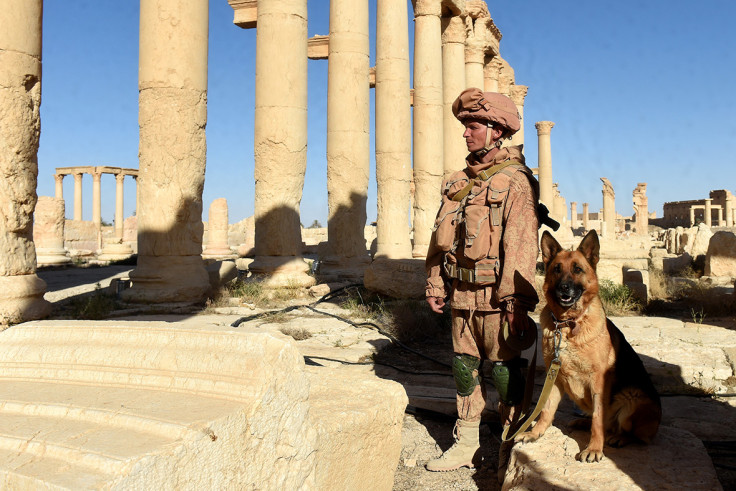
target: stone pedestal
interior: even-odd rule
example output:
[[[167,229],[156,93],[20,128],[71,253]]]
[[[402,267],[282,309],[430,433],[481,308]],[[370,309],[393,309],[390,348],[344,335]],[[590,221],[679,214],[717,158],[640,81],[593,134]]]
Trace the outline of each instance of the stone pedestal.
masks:
[[[464,138],[462,136],[464,129],[463,125],[455,118],[452,112],[452,103],[466,87],[464,63],[465,55],[464,50],[466,34],[464,21],[461,16],[442,17],[442,59],[443,81],[443,149],[444,175],[446,176],[465,167],[465,159],[468,153]]]
[[[331,0],[330,5],[330,25],[328,67],[327,124],[327,181],[329,217],[327,250],[320,265],[319,276],[328,276],[356,281],[362,281],[364,271],[370,262],[363,231],[367,219],[366,204],[370,170],[370,99],[369,76],[370,65],[369,54],[369,9],[368,0]]]
[[[33,241],[33,214],[37,199],[36,190],[38,168],[37,157],[40,129],[42,0],[4,0],[2,4],[3,25],[0,30],[0,143],[0,187],[2,194],[0,213],[0,323],[7,324],[43,317],[50,311],[50,304],[42,298],[47,285],[36,275],[36,253]]]
[[[603,194],[603,212],[602,223],[605,223],[605,227],[602,227],[602,234],[605,238],[609,233],[611,238],[615,238],[615,234],[616,230],[615,225],[616,216],[615,203],[615,194],[612,185],[608,179],[604,177],[600,178],[603,183],[602,196]]]
[[[551,149],[550,140],[551,129],[555,124],[550,121],[540,121],[535,124],[538,136],[538,161],[539,193],[540,202],[546,205],[551,212],[554,207],[554,200],[552,177]]]
[[[63,199],[41,196],[36,205],[34,214],[33,239],[36,247],[37,261],[38,266],[65,264],[71,261],[64,247],[65,204]]]
[[[140,6],[139,123],[140,127],[138,197],[138,260],[136,269],[131,273],[132,287],[122,292],[125,299],[132,301],[159,302],[186,302],[202,300],[210,286],[202,258],[202,192],[204,181],[206,150],[205,136],[207,84],[208,2],[183,2],[175,0],[142,0]]]
[[[413,214],[413,257],[426,257],[437,208],[439,201],[438,196],[444,171],[443,160],[443,140],[437,137],[443,133],[442,53],[441,30],[441,0],[418,0],[415,6],[414,80],[413,140],[414,182],[415,188]]]
[[[228,215],[228,206],[225,198],[219,198],[213,201],[209,209],[208,228],[208,241],[205,250],[202,252],[202,256],[207,259],[235,259],[237,256],[230,248],[228,244],[228,226],[229,222]]]
[[[282,279],[290,275],[290,283],[296,286],[309,286],[315,283],[314,278],[307,275],[306,263],[301,259],[301,232],[299,207],[302,196],[306,163],[307,133],[307,63],[308,59],[307,30],[307,0],[258,0],[257,22],[254,155],[255,159],[255,259],[249,271],[265,277],[272,274]],[[281,281],[273,278],[267,283],[279,285]]]

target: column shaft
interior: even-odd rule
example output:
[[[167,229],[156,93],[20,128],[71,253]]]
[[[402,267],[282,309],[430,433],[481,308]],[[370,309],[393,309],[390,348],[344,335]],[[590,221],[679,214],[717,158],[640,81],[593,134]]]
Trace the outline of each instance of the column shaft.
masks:
[[[139,115],[140,136],[139,153],[138,263],[131,277],[134,285],[123,293],[129,300],[155,302],[200,300],[209,288],[209,279],[202,260],[202,193],[204,182],[206,150],[205,132],[206,120],[208,27],[208,1],[184,2],[177,0],[140,0]]]
[[[413,222],[413,245],[412,256],[425,258],[439,201],[438,197],[444,169],[443,160],[443,140],[437,137],[443,133],[442,45],[440,13],[441,15],[441,0],[421,0],[416,3],[415,13],[414,73],[413,146],[414,182],[415,188]]]
[[[74,210],[73,212],[74,220],[81,221],[83,218],[82,206],[83,206],[83,173],[74,173]]]
[[[577,210],[577,203],[575,202],[571,202],[570,205],[570,222],[571,226],[574,230],[578,225]]]
[[[713,226],[712,225],[712,199],[708,197],[705,201],[704,218],[704,223],[709,227]]]
[[[731,199],[727,199],[725,203],[726,207],[725,218],[727,227],[734,227],[734,201]]]
[[[500,64],[495,56],[486,56],[484,68],[484,91],[489,92],[498,92],[498,81],[500,68]]]
[[[55,174],[54,176],[55,180],[55,197],[61,199],[63,199],[63,183],[64,175],[59,174]]]
[[[485,85],[484,69],[485,53],[483,47],[474,43],[472,43],[465,46],[465,68],[466,88],[474,87],[483,89]]]
[[[691,227],[694,226],[695,222],[695,210],[692,206],[689,211],[689,215],[690,225]]]
[[[101,173],[97,172],[92,173],[93,181],[93,217],[92,221],[99,229],[101,225]]]
[[[582,217],[583,223],[583,227],[586,232],[590,230],[589,225],[589,203],[583,203],[583,212],[582,210],[583,215]]]
[[[119,239],[123,239],[124,229],[124,182],[125,174],[117,174],[115,177],[116,181],[115,220],[115,237]]]
[[[376,125],[375,136],[377,195],[377,251],[375,255],[391,259],[411,257],[411,247],[409,239],[409,204],[411,173],[411,111],[409,95],[410,85],[410,68],[408,51],[407,8],[405,0],[377,0],[376,68],[375,109]]]
[[[538,172],[540,191],[540,202],[546,205],[551,212],[554,205],[553,201],[552,170],[551,155],[550,132],[555,123],[548,121],[540,121],[535,124],[538,136]]]
[[[327,100],[327,147],[328,233],[328,253],[321,266],[320,273],[325,274],[331,269],[336,274],[358,279],[369,262],[365,237],[367,191],[370,177],[370,98],[369,75],[370,64],[369,21],[369,9],[368,0],[330,0],[330,21]]]
[[[36,274],[36,253],[33,240],[33,215],[37,200],[36,190],[38,169],[37,158],[40,129],[42,0],[3,0],[2,5],[2,26],[0,30],[0,133],[0,187],[2,194],[0,213],[0,325],[44,317],[51,306],[42,298],[47,286]]]
[[[444,136],[443,149],[444,175],[446,176],[465,167],[465,159],[468,152],[463,136],[464,126],[454,117],[451,107],[453,102],[466,87],[464,63],[465,57],[465,43],[466,33],[463,18],[459,16],[442,17],[443,108],[443,118]]]

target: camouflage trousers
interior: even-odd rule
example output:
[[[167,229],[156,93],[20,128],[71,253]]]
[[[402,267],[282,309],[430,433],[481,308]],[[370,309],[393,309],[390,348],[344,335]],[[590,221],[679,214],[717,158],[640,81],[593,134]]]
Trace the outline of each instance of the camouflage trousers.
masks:
[[[452,329],[453,349],[456,354],[469,354],[482,360],[501,361],[507,361],[519,356],[519,352],[511,349],[503,342],[501,326],[502,312],[475,311],[452,309]],[[486,404],[486,390],[485,383],[481,382],[470,396],[463,396],[457,395],[457,409],[459,418],[466,421],[480,421],[482,412]],[[499,410],[503,422],[510,417],[509,409],[501,404]]]

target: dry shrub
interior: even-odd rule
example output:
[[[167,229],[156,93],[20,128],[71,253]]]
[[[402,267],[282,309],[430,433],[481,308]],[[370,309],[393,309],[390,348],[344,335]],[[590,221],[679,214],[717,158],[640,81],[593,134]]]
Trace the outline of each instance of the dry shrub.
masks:
[[[599,281],[599,295],[603,304],[606,314],[610,316],[614,316],[631,315],[640,311],[641,305],[635,297],[632,290],[626,286],[615,283],[610,280],[604,279]]]
[[[279,329],[280,332],[286,335],[291,337],[297,341],[305,340],[311,338],[312,336],[311,332],[304,328],[298,328],[294,327],[284,326]]]

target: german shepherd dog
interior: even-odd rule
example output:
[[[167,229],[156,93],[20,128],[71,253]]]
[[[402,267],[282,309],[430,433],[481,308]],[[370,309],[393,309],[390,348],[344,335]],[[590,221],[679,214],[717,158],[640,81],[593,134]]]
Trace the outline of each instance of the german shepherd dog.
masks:
[[[581,462],[599,462],[603,457],[604,440],[609,446],[618,447],[633,441],[649,443],[657,432],[661,418],[661,405],[659,397],[640,359],[618,328],[606,316],[600,299],[596,268],[599,258],[599,240],[595,231],[588,232],[576,251],[564,250],[549,232],[545,231],[541,240],[541,249],[546,271],[544,293],[547,303],[540,315],[540,320],[543,331],[543,353],[547,368],[554,357],[556,331],[559,331],[559,358],[561,366],[554,386],[537,423],[532,429],[517,436],[516,442],[534,442],[543,435],[552,422],[563,392],[567,394],[578,407],[593,418],[589,421],[591,436],[588,445],[577,457]],[[580,420],[573,423],[577,426],[588,425]]]

